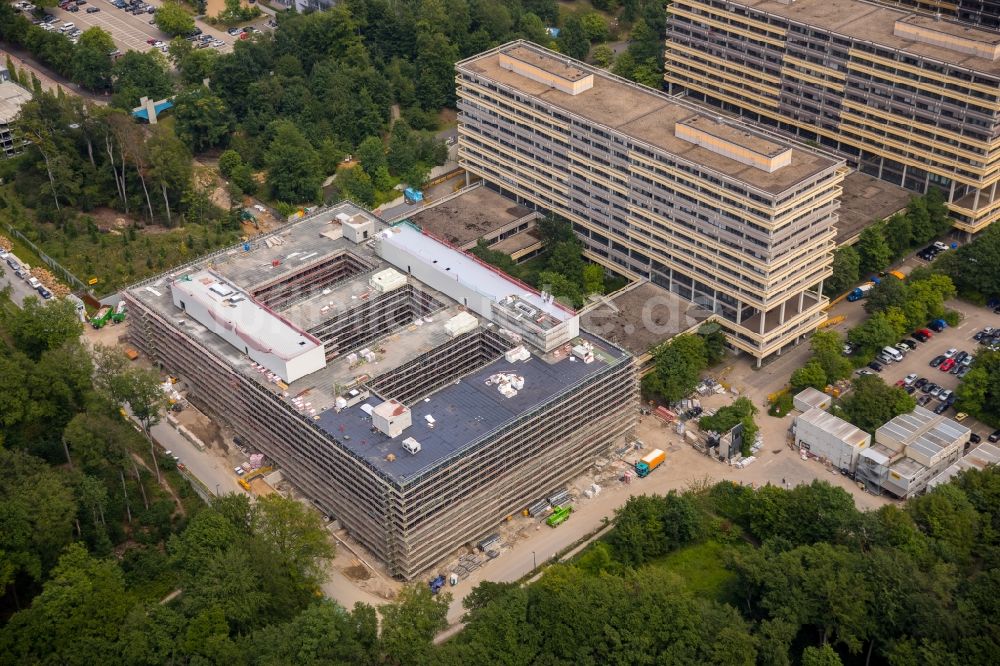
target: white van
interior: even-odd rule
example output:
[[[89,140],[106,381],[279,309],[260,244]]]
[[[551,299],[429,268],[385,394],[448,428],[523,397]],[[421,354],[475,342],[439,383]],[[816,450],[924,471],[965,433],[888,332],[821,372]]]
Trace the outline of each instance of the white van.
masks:
[[[34,289],[38,289],[42,284],[36,277],[32,276],[28,278],[28,284]]]
[[[886,346],[882,351],[883,354],[896,362],[899,362],[903,360],[903,356],[901,352],[897,349],[890,346]]]

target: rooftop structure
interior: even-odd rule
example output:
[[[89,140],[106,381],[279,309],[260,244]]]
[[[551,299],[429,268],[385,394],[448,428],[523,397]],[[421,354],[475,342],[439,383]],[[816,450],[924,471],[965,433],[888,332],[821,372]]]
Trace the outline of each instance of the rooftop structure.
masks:
[[[579,315],[544,295],[405,223],[392,228],[349,203],[316,212],[275,232],[204,257],[126,290],[132,343],[186,383],[189,398],[283,468],[287,478],[404,578],[411,578],[494,528],[498,521],[559,487],[588,466],[634,424],[637,387],[632,357],[621,348],[579,329]]]
[[[434,202],[411,213],[404,214],[403,218],[429,233],[461,249],[471,249],[481,237],[490,245],[534,226],[538,213],[478,183],[454,195]]]
[[[680,99],[638,85],[526,42],[513,42],[458,63],[459,125],[459,160],[467,170],[521,203],[570,219],[590,258],[632,278],[644,278],[719,316],[732,344],[761,359],[793,344],[825,319],[821,282],[830,272],[839,184],[846,172],[842,161],[739,122],[729,121]],[[509,57],[530,63],[530,71],[509,65]],[[581,86],[549,82],[570,76]]]
[[[956,17],[964,22],[979,25],[993,29],[1000,28],[1000,2],[996,0],[877,0],[882,4],[907,9],[911,8],[931,13],[938,17]]]
[[[685,91],[688,96],[842,154],[864,173],[919,193],[935,186],[944,192],[958,228],[975,234],[1000,216],[1000,198],[995,195],[1000,175],[1000,32],[859,0],[678,0],[669,6],[665,78],[671,91]]]

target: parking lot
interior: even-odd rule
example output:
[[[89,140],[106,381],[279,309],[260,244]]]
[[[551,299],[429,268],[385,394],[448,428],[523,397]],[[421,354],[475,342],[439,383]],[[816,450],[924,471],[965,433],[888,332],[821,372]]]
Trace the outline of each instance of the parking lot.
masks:
[[[932,360],[952,348],[973,354],[983,349],[973,338],[974,334],[987,326],[1000,327],[1000,315],[994,314],[988,308],[978,307],[960,301],[949,301],[946,306],[962,313],[963,319],[957,327],[949,327],[933,335],[927,342],[918,344],[916,349],[907,353],[901,362],[894,362],[885,366],[879,374],[886,383],[891,385],[913,373],[919,378],[926,378],[929,382],[952,391],[957,388],[961,381],[956,375],[942,371],[929,365]],[[962,423],[984,439],[992,432],[991,428],[969,417]],[[939,400],[931,399],[924,407],[932,410],[940,404]],[[953,419],[956,415],[956,409],[950,408],[943,413]],[[914,398],[928,395],[917,389],[913,394]]]
[[[55,6],[46,10],[56,17],[59,25],[70,21],[82,30],[97,26],[108,32],[121,51],[133,50],[142,52],[154,49],[146,40],[153,39],[168,43],[171,37],[149,22],[153,19],[153,14],[131,14],[119,9],[106,0],[88,0],[88,4],[82,5],[78,12],[69,12]],[[196,25],[206,33],[226,43],[216,50],[222,52],[231,52],[234,37],[227,35],[225,31],[212,27],[201,21],[196,21]],[[87,13],[85,9],[92,6],[99,8],[99,12]],[[145,0],[155,7],[160,7],[160,0]]]

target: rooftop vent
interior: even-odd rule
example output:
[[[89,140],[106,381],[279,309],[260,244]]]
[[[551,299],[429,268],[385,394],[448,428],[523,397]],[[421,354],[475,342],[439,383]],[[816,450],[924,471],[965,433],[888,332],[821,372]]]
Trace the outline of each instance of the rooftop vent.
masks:
[[[675,124],[675,137],[696,145],[714,153],[770,173],[790,164],[792,159],[792,148],[770,140],[764,137],[726,124],[705,116],[696,115]]]
[[[411,425],[412,417],[409,409],[397,400],[393,399],[384,402],[373,408],[371,413],[373,425],[380,431],[391,438],[395,438]]]
[[[417,440],[412,437],[408,437],[401,442],[403,449],[412,455],[416,455],[421,449],[421,444]]]
[[[577,95],[593,87],[593,75],[569,59],[561,59],[525,46],[519,46],[499,52],[499,67],[505,69],[570,95]]]

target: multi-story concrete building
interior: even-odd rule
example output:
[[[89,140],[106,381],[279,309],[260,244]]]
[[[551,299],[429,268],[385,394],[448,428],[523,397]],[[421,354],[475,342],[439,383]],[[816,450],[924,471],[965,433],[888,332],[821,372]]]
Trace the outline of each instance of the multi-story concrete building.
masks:
[[[671,91],[687,91],[689,96],[839,152],[866,173],[920,193],[937,186],[945,193],[957,227],[973,234],[1000,217],[1000,197],[997,192],[1000,164],[1000,33],[857,0],[677,0],[669,5],[665,79]]]
[[[830,275],[840,186],[846,170],[845,162],[712,116],[698,107],[525,42],[513,42],[458,63],[459,160],[467,170],[520,201],[570,219],[591,256],[630,276],[647,278],[721,318],[733,345],[761,359],[792,344],[825,320],[822,281]]]
[[[0,66],[0,157],[7,158],[14,156],[23,150],[24,142],[22,138],[17,135],[15,128],[16,120],[23,105],[32,99],[31,92],[14,82],[6,68]]]
[[[341,203],[246,244],[220,251],[125,290],[131,342],[186,385],[188,398],[282,468],[287,478],[402,578],[411,579],[494,530],[502,519],[565,487],[634,426],[638,411],[638,382],[633,358],[621,348],[580,329],[579,316],[546,296],[405,223],[391,227],[350,204]]]

